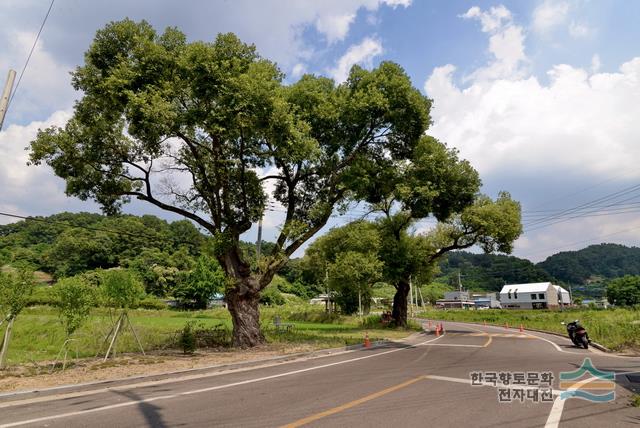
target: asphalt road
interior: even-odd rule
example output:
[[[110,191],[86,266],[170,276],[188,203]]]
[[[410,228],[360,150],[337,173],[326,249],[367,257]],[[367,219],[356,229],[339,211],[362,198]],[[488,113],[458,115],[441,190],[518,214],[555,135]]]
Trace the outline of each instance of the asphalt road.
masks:
[[[107,387],[100,385],[0,397],[0,427],[24,426],[71,427],[180,427],[221,426],[261,427],[298,426],[321,427],[385,426],[484,427],[510,426],[519,427],[587,427],[640,426],[640,408],[629,406],[629,398],[634,390],[640,392],[640,358],[616,357],[592,349],[584,350],[573,347],[567,339],[538,333],[519,334],[518,330],[445,322],[445,335],[437,337],[425,322],[426,331],[404,341],[371,348],[285,362],[272,362],[253,367],[222,371],[202,371],[161,379],[140,379],[130,384]],[[552,390],[542,401],[539,388],[542,378],[530,378],[531,385],[503,384],[499,377],[494,386],[490,375],[501,374],[519,379],[521,372],[553,373]],[[615,385],[587,374],[560,385],[560,372],[576,371],[587,356],[600,371],[615,372]],[[600,396],[614,389],[615,401],[598,403],[578,398],[563,398],[561,394],[566,389],[586,391]],[[483,373],[482,385],[471,385],[471,372]],[[512,397],[512,402],[499,402],[499,394]]]

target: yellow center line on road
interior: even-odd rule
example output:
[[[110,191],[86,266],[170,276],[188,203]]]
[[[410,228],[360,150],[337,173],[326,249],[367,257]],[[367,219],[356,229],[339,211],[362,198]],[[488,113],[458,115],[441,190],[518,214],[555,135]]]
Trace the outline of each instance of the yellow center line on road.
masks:
[[[423,375],[402,383],[379,391],[358,399],[330,409],[309,416],[290,423],[281,428],[294,428],[299,427],[346,410],[393,392],[406,387],[419,381],[427,378]]]
[[[493,337],[490,335],[488,335],[488,341],[482,346],[485,348],[489,346],[492,342]]]

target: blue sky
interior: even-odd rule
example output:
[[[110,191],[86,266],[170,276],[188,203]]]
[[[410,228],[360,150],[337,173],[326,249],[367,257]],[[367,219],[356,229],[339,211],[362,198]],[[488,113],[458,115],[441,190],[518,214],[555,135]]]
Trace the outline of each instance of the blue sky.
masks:
[[[192,40],[212,40],[218,32],[234,31],[245,41],[255,43],[263,56],[277,61],[291,83],[304,72],[323,74],[342,81],[353,64],[372,67],[382,60],[396,61],[406,69],[415,86],[435,100],[431,133],[455,148],[479,170],[484,182],[483,192],[495,197],[500,190],[510,191],[523,205],[526,233],[516,244],[515,255],[541,260],[557,251],[574,249],[602,241],[636,245],[640,239],[640,223],[634,203],[640,203],[640,189],[614,194],[637,183],[640,130],[640,44],[640,2],[569,0],[547,1],[436,1],[400,0],[182,1],[135,1],[86,2],[79,0],[57,0],[5,121],[0,140],[0,211],[26,215],[45,215],[64,210],[98,210],[95,204],[65,197],[63,183],[45,167],[27,167],[24,149],[40,127],[63,124],[69,117],[76,94],[69,85],[69,71],[79,64],[96,31],[110,21],[125,18],[146,19],[159,30],[170,25],[179,27]],[[50,0],[4,0],[0,6],[0,80],[10,68],[20,71]],[[274,234],[281,219],[276,211],[265,218],[267,239]],[[161,213],[141,204],[126,208],[133,213]],[[353,212],[347,217],[335,218],[328,227],[345,222],[359,213]],[[608,198],[571,212],[561,212],[613,194]],[[429,220],[417,225],[418,232],[428,229]]]

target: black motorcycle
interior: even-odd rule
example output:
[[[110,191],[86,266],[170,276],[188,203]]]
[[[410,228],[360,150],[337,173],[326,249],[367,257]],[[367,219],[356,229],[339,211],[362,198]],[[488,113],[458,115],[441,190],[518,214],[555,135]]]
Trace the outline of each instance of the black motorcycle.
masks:
[[[575,321],[567,323],[566,326],[569,337],[574,344],[578,347],[584,347],[584,349],[588,349],[588,346],[590,342],[586,329],[581,325],[580,326],[579,320],[575,320]],[[565,324],[563,321],[562,323],[564,326]]]

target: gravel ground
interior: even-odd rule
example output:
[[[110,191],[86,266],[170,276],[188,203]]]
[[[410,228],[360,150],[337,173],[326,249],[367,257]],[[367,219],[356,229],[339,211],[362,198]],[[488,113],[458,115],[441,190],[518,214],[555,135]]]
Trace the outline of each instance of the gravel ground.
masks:
[[[186,355],[176,350],[152,352],[144,356],[138,354],[120,355],[116,358],[104,362],[100,359],[81,359],[74,362],[63,371],[59,364],[55,371],[51,372],[52,362],[42,362],[10,367],[4,371],[0,372],[0,391],[5,392],[46,388],[55,386],[77,384],[89,382],[163,373],[205,367],[213,365],[227,364],[262,359],[296,353],[312,351],[319,348],[311,345],[289,344],[272,344],[248,350],[215,349],[207,350],[200,350],[192,355]]]

